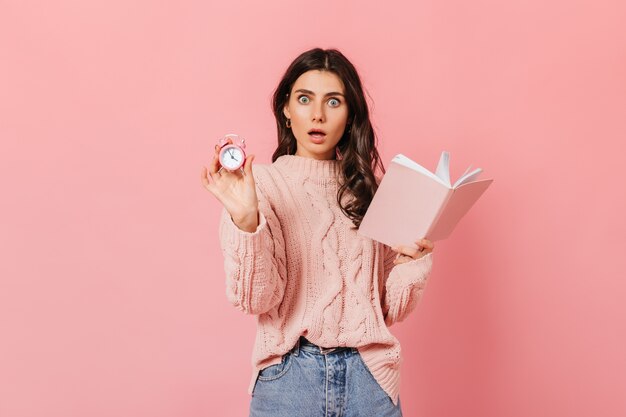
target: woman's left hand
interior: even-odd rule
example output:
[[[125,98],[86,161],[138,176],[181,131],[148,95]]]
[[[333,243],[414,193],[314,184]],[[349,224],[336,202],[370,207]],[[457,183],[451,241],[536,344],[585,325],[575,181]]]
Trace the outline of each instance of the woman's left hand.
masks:
[[[412,261],[420,258],[433,251],[434,245],[430,240],[426,239],[422,239],[415,241],[419,248],[414,248],[410,246],[405,246],[401,245],[393,247],[392,250],[398,253],[393,263],[395,265],[396,265]]]

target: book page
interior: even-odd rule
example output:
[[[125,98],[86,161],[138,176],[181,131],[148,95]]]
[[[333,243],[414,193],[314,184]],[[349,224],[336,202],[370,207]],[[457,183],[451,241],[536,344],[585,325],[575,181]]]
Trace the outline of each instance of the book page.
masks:
[[[432,173],[414,161],[402,154],[397,154],[392,160],[392,162],[395,162],[401,165],[414,170],[424,175],[429,178],[433,179],[446,186],[450,188],[450,185],[438,176]]]
[[[442,151],[436,170],[435,174],[442,180],[444,184],[451,188],[450,174],[449,167],[449,153],[446,151]]]
[[[471,164],[466,170],[460,177],[461,178],[465,176],[470,170],[471,168]],[[457,181],[458,183],[458,180]]]
[[[457,180],[452,188],[456,188],[461,185],[469,182],[477,178],[482,171],[481,167],[476,169],[469,173],[470,174],[466,173]]]

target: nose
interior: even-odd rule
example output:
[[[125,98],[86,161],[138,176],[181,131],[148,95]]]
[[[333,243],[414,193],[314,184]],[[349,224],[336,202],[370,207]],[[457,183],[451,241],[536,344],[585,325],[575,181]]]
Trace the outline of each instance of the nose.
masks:
[[[314,108],[313,113],[313,120],[316,121],[323,122],[324,120],[324,116],[323,103],[319,102]]]

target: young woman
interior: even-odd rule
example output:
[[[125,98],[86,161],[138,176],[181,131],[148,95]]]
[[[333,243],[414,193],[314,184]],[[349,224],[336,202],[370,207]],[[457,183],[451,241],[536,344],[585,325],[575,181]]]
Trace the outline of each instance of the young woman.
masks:
[[[399,392],[401,355],[399,342],[387,327],[405,318],[417,305],[431,269],[433,244],[427,239],[417,240],[415,246],[392,248],[357,234],[357,229],[380,181],[375,171],[377,165],[385,172],[375,145],[375,137],[360,79],[354,66],[338,50],[314,48],[301,54],[288,67],[273,96],[273,108],[278,130],[278,145],[272,157],[272,164],[253,166],[254,154],[247,158],[243,171],[230,172],[220,167],[217,144],[212,164],[202,170],[202,183],[223,205],[219,234],[225,263],[227,299],[245,313],[257,315],[257,333],[252,357],[253,371],[249,387],[251,417],[310,416],[381,417],[401,416]]]

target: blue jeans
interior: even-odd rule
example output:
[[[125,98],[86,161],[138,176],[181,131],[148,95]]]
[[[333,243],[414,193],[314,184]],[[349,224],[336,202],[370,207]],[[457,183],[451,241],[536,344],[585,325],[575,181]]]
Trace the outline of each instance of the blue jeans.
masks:
[[[366,366],[356,348],[348,347],[340,347],[330,351],[314,344],[301,336],[294,348],[284,355],[281,363],[269,366],[261,370],[254,386],[250,406],[250,417],[402,417],[400,399],[395,406],[390,397],[380,386]]]

